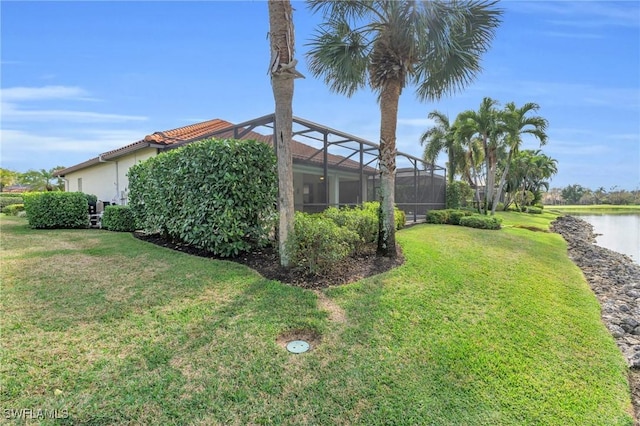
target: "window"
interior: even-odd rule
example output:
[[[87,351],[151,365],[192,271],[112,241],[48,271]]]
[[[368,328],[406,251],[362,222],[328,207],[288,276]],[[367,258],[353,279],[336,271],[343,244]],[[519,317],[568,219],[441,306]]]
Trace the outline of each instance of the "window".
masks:
[[[82,178],[78,178],[77,180],[78,192],[82,192]]]

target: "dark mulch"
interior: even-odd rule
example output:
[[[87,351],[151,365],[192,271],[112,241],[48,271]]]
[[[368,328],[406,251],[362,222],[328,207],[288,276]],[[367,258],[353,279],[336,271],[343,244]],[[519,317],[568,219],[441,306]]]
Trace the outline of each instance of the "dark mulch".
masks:
[[[354,282],[360,279],[382,273],[400,265],[405,261],[399,246],[397,246],[397,256],[394,258],[378,256],[375,251],[375,246],[367,247],[363,254],[348,258],[328,270],[323,271],[321,275],[308,274],[300,269],[290,268],[283,268],[280,264],[277,249],[269,247],[242,254],[236,257],[226,258],[221,257],[204,250],[187,245],[169,241],[158,235],[151,235],[135,232],[134,237],[161,246],[189,254],[207,258],[232,261],[246,266],[255,270],[267,279],[274,280],[305,288],[320,288]]]

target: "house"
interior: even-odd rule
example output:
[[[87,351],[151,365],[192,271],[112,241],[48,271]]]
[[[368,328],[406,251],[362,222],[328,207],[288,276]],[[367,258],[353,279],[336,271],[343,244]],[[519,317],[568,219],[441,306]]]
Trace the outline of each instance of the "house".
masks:
[[[292,151],[293,162],[294,198],[296,210],[312,212],[320,211],[331,205],[354,205],[375,199],[379,182],[379,173],[375,166],[378,158],[378,146],[371,142],[294,116]],[[236,125],[221,119],[215,119],[170,130],[152,133],[140,140],[55,173],[65,180],[65,191],[79,191],[96,195],[100,200],[116,204],[127,204],[129,182],[127,172],[131,166],[166,151],[200,140],[211,138],[229,138],[261,141],[273,146],[275,127],[275,115],[271,114]],[[398,152],[398,158],[408,160],[411,167],[401,169],[410,179],[403,184],[416,184],[416,190],[408,189],[407,203],[396,199],[400,207],[410,214],[424,214],[426,209],[444,207],[444,182],[445,170],[437,166],[424,164],[421,159]],[[431,184],[423,183],[419,195],[416,191],[424,179],[431,179]],[[267,129],[267,134],[257,132],[256,129]],[[422,206],[414,205],[419,201]],[[305,144],[298,139],[305,139]]]

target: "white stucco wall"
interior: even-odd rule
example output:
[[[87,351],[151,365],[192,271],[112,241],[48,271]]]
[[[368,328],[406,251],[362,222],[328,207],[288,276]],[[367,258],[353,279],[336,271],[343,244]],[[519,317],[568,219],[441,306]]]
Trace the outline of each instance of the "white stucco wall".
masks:
[[[156,148],[147,148],[125,156],[121,157],[117,159],[99,163],[81,170],[70,173],[65,176],[67,191],[81,191],[88,194],[93,194],[97,196],[99,200],[113,202],[120,204],[123,193],[128,191],[129,181],[127,175],[128,169],[135,164],[158,154]],[[78,180],[81,179],[81,188]]]

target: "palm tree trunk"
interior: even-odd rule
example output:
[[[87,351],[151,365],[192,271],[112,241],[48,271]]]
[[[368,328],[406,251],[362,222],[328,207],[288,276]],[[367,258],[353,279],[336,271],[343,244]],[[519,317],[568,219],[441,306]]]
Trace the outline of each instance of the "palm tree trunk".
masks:
[[[498,204],[500,199],[501,198],[507,175],[509,171],[511,160],[513,156],[513,151],[510,149],[506,163],[505,168],[501,176],[496,195],[493,201],[492,210],[492,215],[494,215]]]
[[[488,145],[488,138],[487,134],[482,136],[483,149],[485,153],[485,176],[484,185],[485,187],[483,204],[481,207],[481,214],[487,214],[487,211],[491,194],[490,193],[490,187],[492,187],[493,183],[491,180],[491,151]]]
[[[268,1],[270,28],[271,61],[270,66],[271,81],[275,104],[275,138],[274,143],[277,151],[279,223],[279,247],[280,261],[282,266],[288,267],[290,263],[290,255],[287,249],[287,241],[294,231],[294,199],[291,145],[292,135],[292,101],[294,89],[294,78],[302,76],[295,70],[296,62],[294,58],[294,35],[291,3],[287,0]]]
[[[399,99],[402,87],[400,81],[389,80],[381,90],[380,99],[381,120],[380,139],[380,163],[381,185],[380,201],[381,205],[379,221],[378,254],[389,257],[396,257],[396,252],[394,207],[396,159],[396,133]]]

